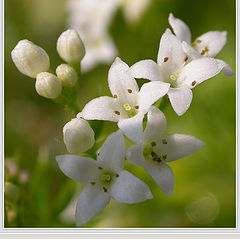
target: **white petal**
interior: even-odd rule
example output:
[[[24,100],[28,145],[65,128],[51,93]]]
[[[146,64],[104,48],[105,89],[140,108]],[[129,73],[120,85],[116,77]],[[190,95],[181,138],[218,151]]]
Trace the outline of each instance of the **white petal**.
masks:
[[[119,111],[119,106],[115,99],[110,97],[104,96],[102,96],[94,99],[87,103],[83,109],[77,116],[79,118],[83,118],[87,120],[104,120],[116,122],[119,120],[119,115],[118,115],[113,112],[118,111]]]
[[[139,90],[136,81],[131,75],[129,66],[125,63],[119,58],[117,57],[113,63],[109,71],[108,76],[108,82],[110,90],[112,94],[112,95],[116,95],[120,98],[124,98],[128,96],[129,95],[128,90],[132,90],[132,94],[136,94]]]
[[[142,78],[147,79],[153,81],[163,81],[162,78],[163,77],[162,74],[161,69],[158,64],[151,60],[143,60],[136,63],[132,66],[130,68],[131,73],[133,77],[138,78]]]
[[[197,50],[196,50],[187,43],[183,41],[182,44],[183,51],[187,54],[187,56],[191,57],[191,59],[194,59],[192,60],[200,58],[201,56]]]
[[[147,162],[149,163],[146,163],[144,168],[152,177],[156,182],[162,191],[166,194],[170,196],[173,194],[174,182],[174,175],[172,170],[169,166],[164,163],[156,164],[158,163]]]
[[[120,119],[118,123],[118,126],[123,133],[125,135],[131,140],[136,143],[137,143],[140,141],[142,134],[143,129],[142,127],[142,123],[144,115],[145,114],[139,113],[137,115],[131,118],[125,119]]]
[[[122,169],[124,165],[125,153],[125,143],[124,138],[120,131],[116,131],[118,132],[113,133],[109,136],[108,137],[102,146],[99,152],[97,159],[97,161],[101,164],[106,168],[111,169],[115,171],[118,171]]]
[[[191,103],[193,95],[192,94],[192,90],[188,87],[183,87],[181,88],[170,88],[169,92],[168,93],[169,99],[174,110],[179,116],[183,115],[187,110],[189,107]]]
[[[171,74],[175,74],[184,63],[184,58],[185,60],[186,55],[183,50],[182,47],[181,41],[174,35],[172,33],[168,28],[164,34],[163,34],[161,38],[160,43],[158,54],[158,64],[162,66],[161,67],[162,70],[168,78]]]
[[[203,57],[192,61],[185,66],[180,73],[180,75],[177,81],[179,87],[184,86],[184,85],[189,87],[192,88],[204,81],[215,76],[216,75],[221,72],[221,71],[225,65],[221,62],[220,62],[215,59],[207,57]]]
[[[172,13],[171,12],[168,19],[169,23],[173,29],[174,32],[178,39],[182,41],[186,41],[187,43],[191,43],[191,34],[190,30],[186,24],[181,20],[177,18],[174,17]]]
[[[86,183],[90,182],[94,179],[97,174],[97,167],[96,163],[93,159],[81,157],[74,155],[61,155],[56,157],[56,160],[59,166],[59,167],[64,174],[74,180],[81,183]]]
[[[78,200],[76,211],[76,219],[77,225],[78,227],[88,222],[106,207],[110,200],[110,198],[109,194],[105,193],[104,193],[102,189],[96,185],[94,186],[90,185],[86,185],[82,191]]]
[[[147,124],[146,128],[143,134],[143,142],[150,142],[153,140],[157,140],[161,138],[161,136],[166,129],[166,124],[167,124],[165,116],[157,107],[153,106],[149,109],[148,116]]]
[[[210,31],[198,37],[197,40],[201,40],[201,43],[197,43],[196,45],[196,49],[200,52],[199,53],[207,47],[209,51],[208,52],[207,56],[211,57],[215,57],[221,50],[225,44],[226,43],[227,33],[226,31]]]
[[[217,59],[216,59],[220,64],[224,64],[224,66],[222,70],[223,73],[227,76],[233,76],[234,74],[229,65],[225,62],[221,60]]]
[[[113,198],[114,199],[119,202],[126,203],[130,204],[137,203],[144,201],[148,199],[152,199],[154,197],[153,196],[148,186],[142,181],[133,175],[128,172],[124,170],[119,173],[119,176],[112,185],[110,189],[110,194]]]
[[[138,95],[139,99],[138,97],[139,110],[144,112],[145,114],[149,109],[149,107],[162,97],[167,93],[170,87],[170,84],[158,81],[154,81],[154,82],[145,83],[141,88],[139,93]]]
[[[204,145],[204,142],[201,141],[190,135],[177,134],[174,134],[170,135],[165,135],[164,137],[166,140],[167,144],[162,145],[162,154],[167,154],[167,159],[164,161],[168,162],[177,160],[187,156],[193,153],[198,149]]]
[[[127,155],[127,159],[134,164],[140,166],[140,167],[144,167],[145,161],[143,154],[143,146],[142,144],[138,144],[128,148]]]

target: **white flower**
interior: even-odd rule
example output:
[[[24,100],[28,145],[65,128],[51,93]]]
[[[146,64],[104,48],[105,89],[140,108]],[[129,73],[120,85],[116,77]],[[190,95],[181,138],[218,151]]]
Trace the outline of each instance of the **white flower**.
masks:
[[[41,72],[48,71],[50,64],[49,58],[46,52],[42,48],[27,40],[22,40],[18,42],[18,43],[12,51],[11,54],[13,62],[21,73],[28,76],[32,78],[35,78],[37,74]]]
[[[151,105],[167,93],[170,85],[159,81],[146,83],[139,89],[135,79],[131,76],[128,65],[119,58],[116,58],[109,71],[108,80],[109,87],[113,97],[103,96],[92,100],[86,104],[83,110],[79,113],[77,117],[81,117],[87,120],[104,120],[118,122],[118,126],[126,136],[134,142],[138,142],[142,133],[142,121],[145,113],[147,113]]]
[[[88,184],[84,188],[78,200],[76,211],[76,217],[77,227],[89,221],[107,206],[111,197],[117,201],[122,203],[126,203],[130,204],[137,203],[153,198],[153,197],[147,185],[136,177],[124,170],[123,170],[125,154],[125,144],[123,136],[120,132],[115,132],[109,136],[101,148],[97,157],[97,161],[89,158],[85,158],[72,155],[67,155],[57,156],[56,159],[60,168],[65,175],[80,183],[84,183]]]
[[[226,31],[210,31],[198,37],[195,41],[191,43],[191,34],[190,30],[186,24],[181,20],[177,18],[174,17],[172,13],[170,13],[168,21],[172,28],[177,38],[183,42],[183,48],[186,53],[193,59],[196,59],[202,57],[215,57],[221,50],[225,44],[226,43],[227,33]],[[222,71],[225,75],[232,76],[233,74],[232,70],[231,69],[227,63],[225,63],[225,65]]]
[[[44,97],[51,99],[57,98],[60,94],[62,89],[62,86],[60,80],[53,74],[46,72],[42,72],[38,74],[37,75],[36,77],[35,88],[38,94]]]
[[[129,148],[127,154],[127,159],[131,162],[139,166],[144,168],[152,177],[156,182],[162,191],[168,195],[172,195],[173,191],[174,183],[174,175],[171,168],[165,163],[174,161],[182,158],[187,156],[191,154],[204,145],[204,143],[192,136],[188,135],[176,134],[166,135],[162,135],[166,128],[166,120],[164,115],[159,109],[154,106],[152,106],[148,114],[148,119],[146,128],[144,132],[140,143],[136,145]]]
[[[75,64],[76,63],[80,63],[85,54],[85,48],[83,43],[79,35],[76,31],[72,29],[68,29],[60,35],[57,41],[57,50],[61,58],[65,61],[69,63]]]
[[[63,129],[63,136],[64,142],[68,151],[68,152],[72,153],[77,154],[84,152],[91,148],[94,145],[95,141],[94,136],[94,132],[85,119],[75,118],[70,121],[70,122],[66,123]]]
[[[155,82],[158,81],[162,81],[171,84],[168,94],[171,104],[175,112],[179,115],[181,115],[186,112],[190,105],[192,100],[192,93],[191,89],[193,88],[202,82],[212,77],[221,72],[222,69],[226,66],[225,62],[208,57],[203,57],[190,61],[189,57],[183,50],[181,41],[168,29],[162,36],[160,43],[158,55],[157,64],[151,60],[143,60],[136,63],[130,68],[134,78],[145,78]]]
[[[72,67],[67,64],[60,64],[56,69],[56,74],[59,80],[61,80],[63,86],[68,87],[72,87],[77,83],[78,77],[76,72],[73,67]]]

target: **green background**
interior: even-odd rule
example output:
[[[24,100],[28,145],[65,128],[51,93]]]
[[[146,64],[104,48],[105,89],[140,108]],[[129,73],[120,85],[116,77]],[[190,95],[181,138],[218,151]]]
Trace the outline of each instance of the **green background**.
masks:
[[[62,106],[39,96],[36,92],[34,86],[35,81],[21,74],[14,65],[10,56],[11,51],[20,39],[28,39],[45,49],[49,55],[52,69],[62,62],[56,51],[56,41],[58,37],[66,28],[66,22],[68,14],[64,0],[6,0],[5,5],[5,162],[10,162],[17,167],[17,172],[11,176],[6,168],[5,179],[17,186],[17,190],[14,194],[14,200],[5,197],[5,212],[9,219],[5,215],[5,227],[75,227],[74,223],[61,222],[59,215],[66,206],[75,192],[79,193],[82,186],[72,181],[61,173],[54,156],[67,153],[62,138],[62,127],[74,116],[64,111]],[[191,227],[235,227],[236,220],[235,181],[236,170],[235,137],[235,77],[225,77],[222,73],[212,79],[201,84],[193,90],[194,95],[192,104],[187,112],[182,117],[178,117],[169,104],[164,110],[168,124],[166,133],[179,133],[192,135],[204,141],[206,145],[190,156],[170,164],[175,174],[174,196],[170,197],[162,193],[153,180],[143,169],[126,162],[125,168],[149,184],[155,199],[133,205],[121,204],[112,200],[106,208],[85,226],[90,227],[181,227],[186,228]],[[217,57],[225,61],[235,70],[235,0],[204,0],[200,1],[184,0],[153,0],[150,6],[136,24],[128,24],[119,8],[108,28],[119,52],[118,56],[130,65],[142,59],[151,59],[156,60],[160,37],[168,26],[168,16],[170,12],[187,23],[191,30],[193,39],[209,30],[226,30],[228,34],[227,43]],[[79,104],[80,110],[90,100],[98,95],[111,95],[107,86],[107,76],[110,65],[100,64],[88,73],[82,75],[79,91]],[[117,128],[115,123],[106,122],[100,136],[104,137]],[[31,176],[26,183],[19,183],[19,175],[24,169]]]

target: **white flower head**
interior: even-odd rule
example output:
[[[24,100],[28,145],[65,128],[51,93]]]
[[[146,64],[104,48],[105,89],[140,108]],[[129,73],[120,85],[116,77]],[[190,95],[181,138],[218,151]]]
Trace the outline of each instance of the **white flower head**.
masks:
[[[85,54],[85,48],[83,43],[79,35],[76,30],[71,29],[67,29],[69,30],[64,31],[59,37],[57,41],[57,50],[61,58],[65,61],[73,64],[80,63]]]
[[[36,78],[35,87],[38,94],[42,96],[50,99],[54,99],[58,97],[60,95],[62,88],[61,82],[54,74],[46,72],[42,72],[38,74],[37,74]]]
[[[118,126],[125,135],[134,142],[138,142],[142,133],[142,121],[145,113],[147,113],[151,105],[167,93],[170,85],[159,81],[146,83],[139,89],[135,79],[131,76],[128,65],[119,58],[116,58],[109,71],[108,80],[109,87],[113,97],[104,96],[96,98],[87,103],[82,111],[76,116],[81,117],[87,120],[104,120],[118,122]]]
[[[65,125],[63,129],[63,136],[64,142],[69,153],[71,153],[78,154],[86,151],[92,147],[94,145],[95,141],[94,136],[94,132],[88,123],[83,119],[79,118],[75,118],[73,119],[67,123]]]
[[[181,41],[168,29],[167,29],[161,38],[159,47],[157,63],[151,60],[143,60],[136,63],[130,68],[134,78],[143,78],[148,79],[154,82],[159,81],[172,84],[167,94],[170,100],[170,102],[174,110],[179,116],[185,113],[191,104],[192,98],[192,93],[191,89],[193,88],[202,82],[215,76],[226,66],[225,62],[208,57],[204,57],[191,60],[189,55],[184,52]]]
[[[36,75],[41,72],[48,71],[49,67],[50,67],[50,63],[48,55],[45,51],[45,50],[28,40],[22,40],[18,42],[18,43],[12,51],[11,54],[13,62],[21,73],[28,76],[32,78],[36,78]]]
[[[59,80],[61,80],[63,86],[68,87],[72,87],[76,85],[78,78],[77,74],[73,67],[72,67],[67,64],[60,64],[56,69],[56,74]]]
[[[166,164],[168,163],[182,158],[187,156],[191,154],[204,145],[204,143],[192,136],[188,135],[176,134],[162,135],[166,128],[166,119],[163,113],[156,107],[153,105],[148,113],[148,119],[146,128],[144,132],[140,143],[136,145],[129,148],[127,152],[127,159],[131,162],[139,166],[144,168],[152,177],[156,182],[160,188],[164,193],[168,195],[172,195],[173,191],[174,183],[174,175],[172,169]]]
[[[92,159],[80,157],[72,155],[65,155],[57,156],[56,159],[60,168],[65,175],[80,183],[88,184],[84,188],[78,200],[76,211],[76,217],[77,227],[89,221],[106,207],[109,202],[111,197],[117,201],[122,203],[126,203],[130,204],[142,202],[153,197],[147,185],[136,177],[131,174],[127,171],[123,170],[125,154],[125,144],[123,135],[119,132],[112,133],[106,140],[100,150],[96,161]]]
[[[225,44],[227,39],[227,32],[225,31],[211,31],[207,32],[196,38],[195,42],[191,42],[191,34],[190,30],[186,24],[180,19],[174,17],[172,13],[170,13],[168,20],[176,36],[179,40],[183,42],[183,49],[187,55],[193,59],[196,59],[202,57],[214,57],[221,51]],[[222,70],[223,73],[228,76],[232,76],[234,74],[233,73],[231,69],[227,63],[223,62],[225,64]],[[221,60],[217,60],[220,61],[221,63]]]

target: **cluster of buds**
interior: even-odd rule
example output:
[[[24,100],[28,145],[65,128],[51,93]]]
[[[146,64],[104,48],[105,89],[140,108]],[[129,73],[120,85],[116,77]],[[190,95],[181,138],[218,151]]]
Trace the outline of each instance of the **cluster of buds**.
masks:
[[[19,71],[23,74],[32,78],[36,79],[35,87],[38,94],[44,97],[51,99],[56,99],[61,93],[63,87],[73,87],[77,84],[78,76],[73,66],[79,65],[77,66],[80,67],[80,63],[85,54],[85,49],[82,41],[78,33],[74,30],[67,30],[60,35],[57,41],[57,50],[60,57],[68,64],[62,64],[57,67],[56,71],[56,75],[50,72],[50,62],[49,57],[45,50],[28,40],[20,40],[11,53],[12,59]]]

